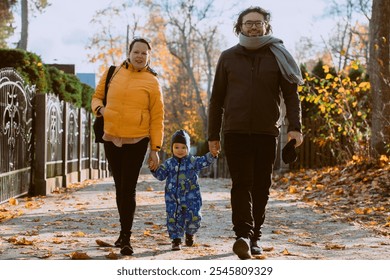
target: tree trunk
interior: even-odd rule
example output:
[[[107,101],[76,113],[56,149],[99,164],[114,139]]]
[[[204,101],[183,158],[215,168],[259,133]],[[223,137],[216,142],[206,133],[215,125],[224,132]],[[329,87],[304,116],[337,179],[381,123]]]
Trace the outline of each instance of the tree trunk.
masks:
[[[21,19],[22,23],[21,30],[21,38],[19,42],[18,43],[17,48],[25,50],[27,50],[28,34],[28,0],[21,0]]]
[[[386,154],[390,154],[390,72],[389,68],[390,50],[390,35],[390,6],[387,0],[373,0],[372,11],[372,15],[370,23],[370,53],[369,72],[371,85],[372,105],[372,129],[371,146],[372,154],[376,159],[379,155]]]

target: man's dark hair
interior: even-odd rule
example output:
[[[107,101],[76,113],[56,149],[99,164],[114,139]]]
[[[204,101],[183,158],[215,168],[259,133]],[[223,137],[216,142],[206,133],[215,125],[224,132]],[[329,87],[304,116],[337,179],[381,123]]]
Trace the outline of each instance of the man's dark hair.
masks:
[[[270,12],[269,12],[264,9],[260,7],[256,6],[257,7],[250,7],[241,12],[238,17],[237,21],[234,26],[233,29],[235,34],[238,35],[241,33],[242,29],[243,21],[243,17],[248,14],[254,12],[261,14],[264,16],[266,23],[266,34],[264,35],[268,35],[272,33],[272,27],[269,22],[270,22],[271,15]]]

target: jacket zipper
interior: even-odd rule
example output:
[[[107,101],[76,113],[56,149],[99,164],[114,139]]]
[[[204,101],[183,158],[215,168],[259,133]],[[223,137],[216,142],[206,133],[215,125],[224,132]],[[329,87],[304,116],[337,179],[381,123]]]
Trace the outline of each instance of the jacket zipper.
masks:
[[[253,112],[253,107],[254,101],[253,103],[254,95],[255,94],[254,91],[255,91],[254,86],[255,83],[254,80],[256,76],[255,73],[256,68],[255,67],[256,60],[256,56],[252,57],[251,56],[252,61],[251,76],[252,74],[251,81],[251,97],[250,118],[250,122],[249,135],[252,135],[253,123],[253,116],[252,118]]]
[[[179,188],[179,177],[181,161],[183,159],[179,158],[178,159],[179,165],[178,165],[176,185],[176,203],[177,205],[175,218],[176,217],[177,219],[179,204],[180,193]],[[178,193],[179,190],[179,195]]]

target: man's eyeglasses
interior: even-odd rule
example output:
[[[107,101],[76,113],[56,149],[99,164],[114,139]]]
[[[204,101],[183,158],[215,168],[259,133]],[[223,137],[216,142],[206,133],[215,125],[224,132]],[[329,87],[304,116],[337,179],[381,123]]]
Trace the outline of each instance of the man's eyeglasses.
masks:
[[[265,26],[266,24],[266,22],[262,21],[247,21],[242,24],[246,26],[244,27],[250,28],[254,25],[259,28]]]

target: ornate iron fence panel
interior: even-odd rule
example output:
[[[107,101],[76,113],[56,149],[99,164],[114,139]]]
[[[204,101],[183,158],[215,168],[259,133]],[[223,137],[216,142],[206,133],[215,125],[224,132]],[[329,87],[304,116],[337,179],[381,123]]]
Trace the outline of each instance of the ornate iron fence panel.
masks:
[[[81,108],[80,112],[81,124],[81,128],[82,134],[80,138],[81,140],[81,169],[86,169],[90,168],[91,146],[91,141],[90,137],[91,133],[90,128],[90,113],[89,113],[83,108]]]
[[[0,204],[12,197],[20,196],[28,192],[31,182],[32,139],[33,120],[32,116],[33,112],[32,104],[32,100],[35,93],[35,86],[30,86],[26,85],[23,79],[11,68],[0,69]]]
[[[63,133],[64,127],[63,120],[64,102],[59,100],[58,96],[51,94],[47,94],[46,119],[47,148],[47,156],[46,160],[47,174],[46,173],[47,178],[51,178],[62,175],[63,165],[63,155],[62,151],[63,147]]]
[[[69,173],[78,171],[79,153],[79,109],[72,104],[67,107],[67,133],[66,135],[67,139],[66,144],[67,142],[67,172]]]

